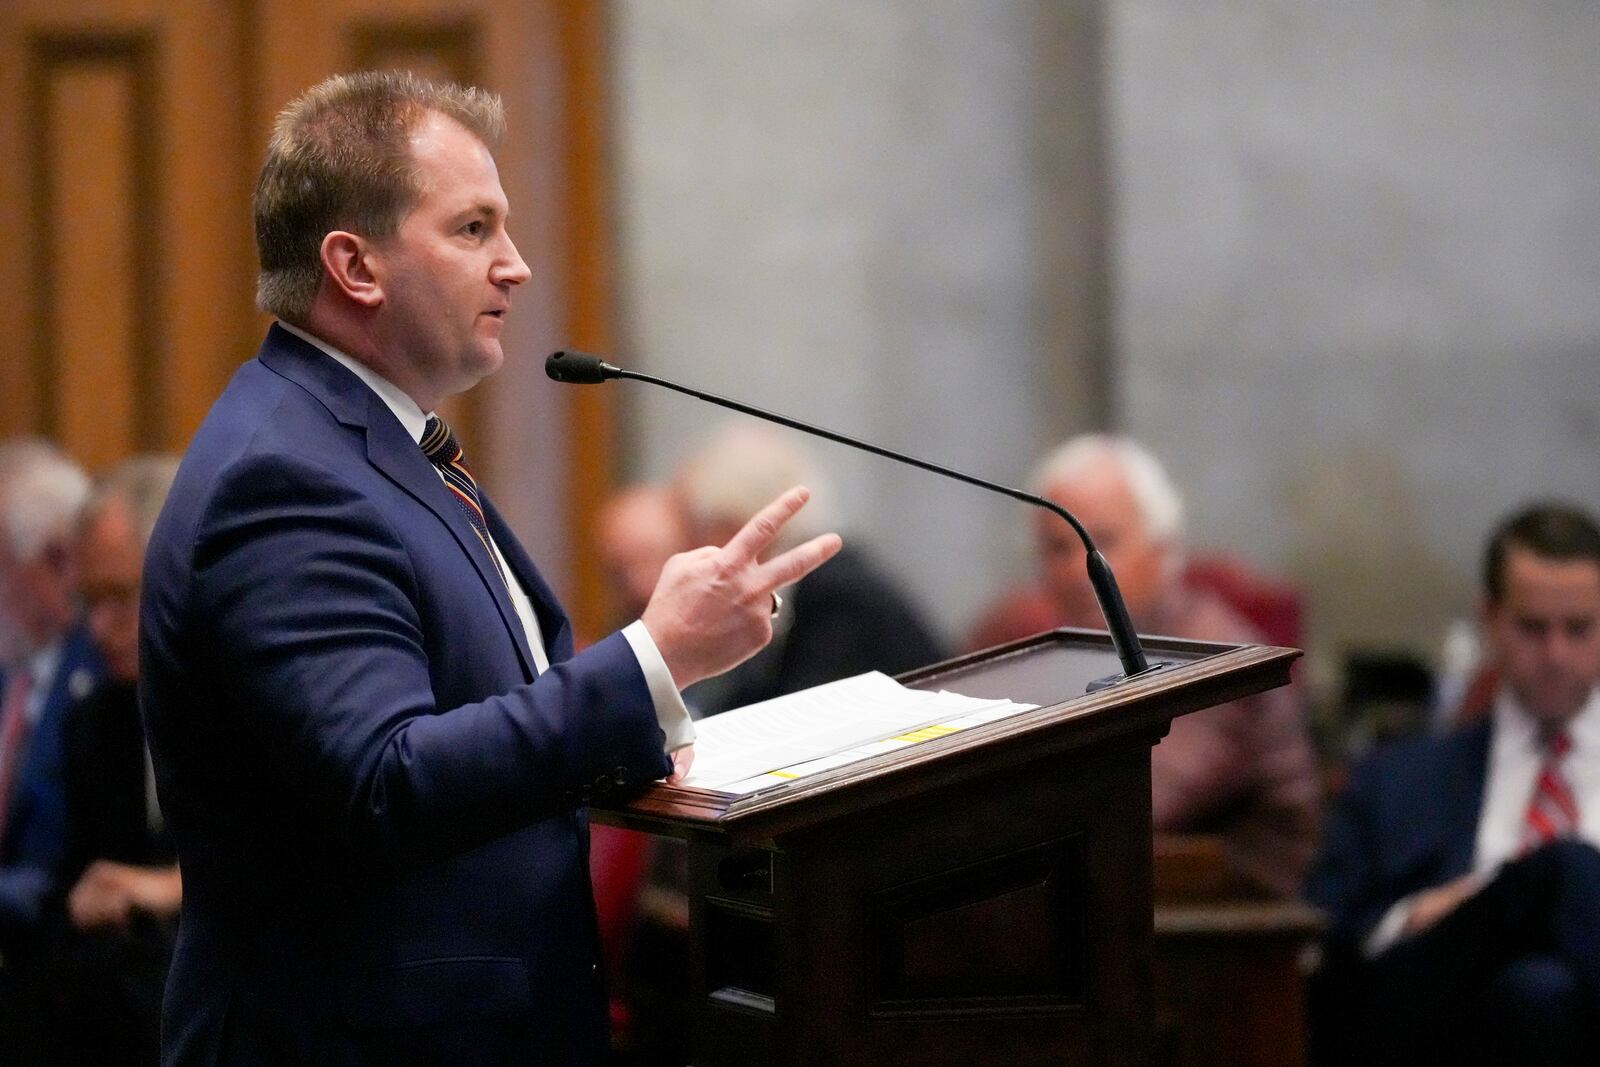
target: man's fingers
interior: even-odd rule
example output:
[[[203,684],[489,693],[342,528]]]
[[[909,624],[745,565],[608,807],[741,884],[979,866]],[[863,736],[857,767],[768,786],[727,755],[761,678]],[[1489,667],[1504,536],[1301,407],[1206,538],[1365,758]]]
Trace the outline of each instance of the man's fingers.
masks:
[[[688,776],[693,763],[695,747],[691,744],[675,750],[669,754],[673,767],[673,771],[666,780],[667,785],[678,785]]]
[[[816,537],[772,559],[760,567],[757,576],[757,587],[760,596],[766,596],[772,591],[797,581],[825,562],[838,552],[842,546],[842,539],[835,533],[827,533]]]
[[[758,512],[730,539],[722,551],[728,564],[736,568],[744,566],[757,558],[762,551],[770,545],[784,525],[809,499],[809,490],[802,486],[796,486],[781,495]]]

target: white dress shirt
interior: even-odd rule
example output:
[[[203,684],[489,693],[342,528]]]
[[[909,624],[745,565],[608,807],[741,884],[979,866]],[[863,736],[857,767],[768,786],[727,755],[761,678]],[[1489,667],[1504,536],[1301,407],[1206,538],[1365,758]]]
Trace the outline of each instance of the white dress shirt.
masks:
[[[654,641],[641,621],[635,621],[622,630],[643,672],[659,724],[665,736],[665,749],[670,752],[693,743],[695,733],[688,710]],[[279,325],[296,336],[315,346],[354,374],[384,402],[414,441],[420,442],[429,417],[409,395],[367,366],[300,329],[280,320]],[[495,562],[511,594],[511,598],[539,672],[547,671],[549,663],[539,624],[527,593],[505,562],[491,535],[490,542]]]
[[[1533,720],[1519,707],[1510,692],[1502,691],[1495,704],[1483,802],[1477,831],[1473,871],[1487,880],[1503,863],[1517,855],[1527,810],[1546,756]],[[1580,816],[1578,836],[1600,847],[1600,690],[1596,690],[1567,728],[1572,744],[1560,767],[1577,803]]]
[[[1490,880],[1502,864],[1517,857],[1526,816],[1546,755],[1535,723],[1509,691],[1502,689],[1494,705],[1482,803],[1475,839],[1472,874],[1478,886]],[[1596,689],[1567,728],[1572,744],[1560,767],[1579,809],[1578,837],[1600,847],[1600,689]],[[1414,901],[1416,894],[1394,903],[1363,947],[1370,958],[1399,940]]]

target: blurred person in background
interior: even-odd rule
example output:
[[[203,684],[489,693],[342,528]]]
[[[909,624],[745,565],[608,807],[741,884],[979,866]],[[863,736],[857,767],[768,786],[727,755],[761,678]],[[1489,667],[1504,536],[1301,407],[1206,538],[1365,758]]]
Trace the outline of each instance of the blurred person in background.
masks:
[[[668,558],[690,547],[681,510],[669,488],[641,483],[620,489],[605,502],[598,516],[596,546],[606,579],[613,617],[624,621],[641,617]]]
[[[1321,793],[1304,709],[1291,686],[1178,717],[1152,753],[1153,820],[1156,831],[1221,835],[1233,874],[1243,880],[1242,888],[1296,894],[1315,853]],[[1183,582],[1183,502],[1163,467],[1147,449],[1129,438],[1084,434],[1059,446],[1036,465],[1029,489],[1077,516],[1111,566],[1137,632],[1228,643],[1262,643],[1262,635],[1215,592]],[[1087,576],[1084,549],[1074,530],[1057,516],[1038,508],[1032,518],[1041,589],[1026,602],[1014,597],[996,606],[979,626],[973,644],[989,645],[1057,626],[1104,629],[1104,621]]]
[[[18,1021],[6,989],[25,968],[35,947],[64,848],[66,812],[63,779],[63,726],[69,707],[96,686],[103,670],[87,630],[80,623],[69,561],[72,525],[91,487],[84,472],[53,445],[35,438],[0,443],[0,620],[6,633],[0,707],[0,1024],[8,1033]]]
[[[158,1060],[161,991],[174,943],[182,892],[181,878],[156,797],[154,776],[137,704],[139,591],[144,549],[178,467],[175,457],[141,456],[121,463],[94,488],[77,521],[71,554],[86,624],[105,665],[106,677],[69,712],[64,726],[66,843],[56,882],[65,894],[38,965],[39,1004],[52,1063],[156,1064]]]
[[[772,643],[726,675],[704,681],[685,693],[686,702],[705,716],[873,670],[897,674],[938,661],[944,654],[922,612],[898,583],[878,565],[856,537],[828,564],[781,592],[786,607],[776,621]],[[833,525],[827,482],[808,453],[784,434],[765,426],[732,422],[681,464],[674,483],[691,544],[715,544],[737,525],[739,510],[774,486],[803,483],[813,488],[813,501],[785,530],[773,547],[775,553]]]
[[[1350,783],[1333,810],[1308,896],[1330,916],[1318,1033],[1329,1057],[1354,1063],[1569,1064],[1595,1063],[1600,1041],[1600,740],[1600,527],[1591,515],[1566,504],[1540,504],[1510,517],[1495,532],[1485,553],[1481,624],[1498,686],[1486,715],[1465,721],[1450,733],[1405,741],[1380,750],[1352,772]]]

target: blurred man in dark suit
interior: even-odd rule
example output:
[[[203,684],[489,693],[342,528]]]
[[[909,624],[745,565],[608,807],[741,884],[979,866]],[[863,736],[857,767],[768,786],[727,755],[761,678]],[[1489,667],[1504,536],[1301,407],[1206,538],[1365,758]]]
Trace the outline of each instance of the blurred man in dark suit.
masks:
[[[37,967],[38,1004],[52,1063],[158,1063],[161,992],[175,937],[182,894],[181,877],[157,801],[154,776],[137,703],[139,590],[145,546],[177,469],[176,458],[144,455],[120,464],[96,486],[77,521],[72,556],[86,624],[107,668],[104,680],[69,712],[65,726],[66,844],[56,880],[63,896]]]
[[[1593,1064],[1600,1052],[1600,712],[1600,525],[1577,508],[1551,503],[1530,508],[1506,520],[1490,541],[1484,568],[1483,626],[1501,682],[1491,715],[1446,735],[1396,744],[1354,770],[1349,787],[1331,815],[1323,852],[1307,892],[1330,916],[1328,1029],[1352,1036],[1351,1063]]]
[[[69,557],[72,524],[90,489],[85,474],[56,448],[38,439],[0,444],[0,627],[4,643],[3,699],[0,703],[0,966],[13,971],[32,949],[66,839],[62,730],[68,708],[97,684],[102,668],[87,631],[79,624]]]

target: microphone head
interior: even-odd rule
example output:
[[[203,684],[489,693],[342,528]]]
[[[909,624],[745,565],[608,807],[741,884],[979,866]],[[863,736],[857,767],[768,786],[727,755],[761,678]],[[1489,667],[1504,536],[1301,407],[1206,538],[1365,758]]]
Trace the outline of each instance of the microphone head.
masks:
[[[548,356],[545,364],[546,376],[555,381],[570,384],[596,384],[612,378],[620,377],[620,369],[605,362],[597,356],[570,350],[556,351]]]

